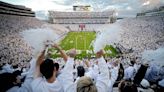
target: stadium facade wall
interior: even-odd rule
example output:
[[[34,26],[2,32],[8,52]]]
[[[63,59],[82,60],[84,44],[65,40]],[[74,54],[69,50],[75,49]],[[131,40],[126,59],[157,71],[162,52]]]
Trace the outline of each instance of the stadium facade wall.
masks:
[[[0,1],[0,14],[12,15],[21,16],[35,17],[35,14],[31,9],[24,6],[16,5],[14,5]]]
[[[81,11],[75,12],[77,11],[73,12],[65,12],[53,11],[49,11],[49,18],[51,22],[51,23],[60,24],[109,24],[110,22],[111,17],[115,16],[114,15],[114,12],[113,11],[99,12],[83,11],[79,12]]]

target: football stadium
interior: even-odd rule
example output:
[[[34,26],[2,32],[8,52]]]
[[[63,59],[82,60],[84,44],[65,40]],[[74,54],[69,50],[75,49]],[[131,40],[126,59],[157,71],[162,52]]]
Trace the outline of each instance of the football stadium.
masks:
[[[0,0],[0,32],[1,30],[0,39],[0,92],[164,92],[164,0]]]

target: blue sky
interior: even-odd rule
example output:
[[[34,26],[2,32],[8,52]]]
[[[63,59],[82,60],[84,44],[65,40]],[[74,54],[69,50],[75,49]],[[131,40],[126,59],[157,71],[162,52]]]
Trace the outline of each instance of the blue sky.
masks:
[[[0,0],[10,3],[20,5],[25,5],[27,7],[33,8],[31,9],[35,11],[42,10],[46,10],[44,11],[50,10],[54,10],[67,11],[72,10],[72,6],[75,5],[91,5],[93,9],[91,10],[96,11],[105,11],[113,9],[117,10],[119,15],[130,15],[128,16],[134,15],[138,12],[140,12],[146,10],[151,9],[155,7],[160,7],[158,6],[164,5],[164,0]]]

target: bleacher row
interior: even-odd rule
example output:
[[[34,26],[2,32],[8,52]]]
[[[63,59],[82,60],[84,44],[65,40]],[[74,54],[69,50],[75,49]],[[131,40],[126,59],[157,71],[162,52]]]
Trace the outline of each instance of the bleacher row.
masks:
[[[63,24],[84,24],[82,23],[89,24],[103,24],[110,23],[110,19],[103,18],[105,19],[101,18],[103,19],[54,19],[53,21],[54,23]]]
[[[93,17],[91,18],[96,17],[108,17],[114,14],[113,13],[113,12],[110,11],[106,12],[108,11],[104,12],[83,12],[85,11],[81,12],[74,12],[76,11],[72,12],[63,12],[53,11],[49,11],[50,15],[51,15],[56,18],[60,18],[67,17],[71,18],[74,17],[82,17],[80,18]]]
[[[103,12],[63,12],[53,11],[49,11],[49,15],[51,20],[53,23],[66,24],[79,24],[83,23],[88,24],[105,24],[110,22],[110,18],[112,17],[114,12],[113,11]]]
[[[24,16],[35,17],[35,13],[32,11],[31,10],[31,9],[24,6],[16,5],[14,5],[0,1],[0,14],[16,15],[20,16]]]

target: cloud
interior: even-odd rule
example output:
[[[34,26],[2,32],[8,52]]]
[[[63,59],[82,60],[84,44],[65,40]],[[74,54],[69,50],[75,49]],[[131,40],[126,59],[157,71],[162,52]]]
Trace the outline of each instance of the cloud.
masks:
[[[126,10],[133,10],[132,7],[128,6],[127,8],[126,6]]]
[[[1,0],[7,2],[14,4],[17,4],[24,5],[31,8],[36,11],[37,10],[59,10],[63,11],[72,10],[72,6],[75,5],[92,5],[90,6],[94,9],[91,10],[102,11],[114,9],[116,9],[119,13],[120,16],[122,13],[123,12],[127,12],[126,14],[129,14],[130,11],[131,13],[130,14],[135,14],[144,10],[147,10],[159,7],[160,6],[164,5],[164,0]]]
[[[150,3],[150,1],[146,1],[146,2],[142,4],[143,6],[151,4]]]
[[[55,1],[49,0],[31,0],[33,1],[27,4],[28,7],[32,7],[32,9],[36,11],[37,10],[64,10],[69,8],[72,6],[67,5],[63,5],[63,1],[61,0],[61,1],[57,3],[52,3]]]

